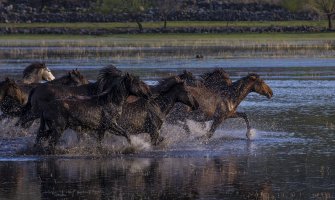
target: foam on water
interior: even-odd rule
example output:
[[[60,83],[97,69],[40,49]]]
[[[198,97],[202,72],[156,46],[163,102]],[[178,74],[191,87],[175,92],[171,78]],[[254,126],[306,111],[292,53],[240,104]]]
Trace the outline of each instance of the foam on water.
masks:
[[[187,151],[204,151],[215,148],[216,150],[225,148],[236,149],[239,145],[243,147],[246,144],[256,150],[259,146],[276,144],[281,143],[294,142],[294,134],[283,132],[274,132],[251,129],[249,141],[246,136],[246,130],[241,127],[237,129],[233,126],[229,126],[229,124],[225,124],[223,128],[219,128],[210,139],[204,139],[203,137],[209,129],[211,122],[199,123],[189,120],[185,123],[189,126],[191,133],[187,134],[181,123],[173,124],[163,124],[161,131],[161,135],[165,139],[157,146],[152,146],[149,134],[145,133],[131,136],[131,144],[128,143],[124,137],[114,135],[110,133],[106,133],[101,145],[97,140],[97,136],[95,132],[81,132],[79,133],[69,129],[64,132],[56,148],[56,155],[83,156],[88,155],[99,156],[109,155],[123,153],[123,154],[132,153],[174,152]],[[0,155],[12,155],[14,154],[25,155],[48,154],[48,151],[40,152],[34,148],[34,141],[36,136],[36,132],[38,128],[38,121],[32,127],[27,130],[14,126],[17,120],[6,119],[1,121],[2,138],[1,143]],[[48,148],[48,142],[43,142],[44,147]],[[237,151],[243,152],[245,148],[243,148]]]
[[[5,138],[14,138],[18,137],[31,136],[36,134],[36,131],[38,127],[38,123],[36,123],[36,120],[32,125],[32,126],[27,129],[22,128],[18,126],[16,126],[16,124],[18,120],[18,118],[5,118],[1,120],[0,121],[0,133],[1,133],[0,137]]]

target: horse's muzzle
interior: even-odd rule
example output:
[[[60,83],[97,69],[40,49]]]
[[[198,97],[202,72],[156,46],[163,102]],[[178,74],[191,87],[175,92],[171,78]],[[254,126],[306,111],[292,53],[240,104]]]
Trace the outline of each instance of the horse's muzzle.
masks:
[[[270,99],[272,98],[273,94],[272,90],[271,92],[270,90],[266,95],[267,98]]]

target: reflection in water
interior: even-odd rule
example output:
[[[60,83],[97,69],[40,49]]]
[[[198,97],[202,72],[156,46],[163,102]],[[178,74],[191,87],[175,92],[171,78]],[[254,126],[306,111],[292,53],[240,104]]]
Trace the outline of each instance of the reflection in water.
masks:
[[[290,199],[306,199],[314,197],[328,198],[334,198],[335,172],[331,169],[335,164],[335,160],[326,156],[315,156],[307,154],[303,155],[270,155],[266,158],[252,155],[215,157],[211,158],[124,158],[92,159],[70,159],[54,158],[33,162],[0,162],[1,172],[1,182],[0,198],[9,199],[21,198],[21,194],[29,195],[33,198],[52,199],[56,198],[69,199],[192,199]]]

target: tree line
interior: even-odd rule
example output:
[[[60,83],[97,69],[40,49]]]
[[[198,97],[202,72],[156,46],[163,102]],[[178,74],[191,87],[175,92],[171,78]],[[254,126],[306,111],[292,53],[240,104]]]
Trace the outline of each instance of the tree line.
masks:
[[[149,9],[154,7],[154,8],[158,9],[158,13],[160,14],[160,18],[164,23],[163,27],[166,28],[167,26],[168,17],[173,14],[180,10],[184,4],[188,4],[188,6],[196,5],[198,0],[186,0],[182,1],[178,0],[98,0],[97,4],[100,11],[104,13],[127,13],[130,19],[138,24],[139,31],[143,31],[142,21],[142,17],[145,12]],[[315,11],[322,16],[326,16],[328,23],[328,29],[332,30],[333,26],[332,23],[332,19],[335,14],[335,0],[238,0],[232,2],[251,3],[273,3],[278,4],[284,7],[293,12],[297,12],[308,9]],[[218,0],[205,0],[205,2],[210,3]]]

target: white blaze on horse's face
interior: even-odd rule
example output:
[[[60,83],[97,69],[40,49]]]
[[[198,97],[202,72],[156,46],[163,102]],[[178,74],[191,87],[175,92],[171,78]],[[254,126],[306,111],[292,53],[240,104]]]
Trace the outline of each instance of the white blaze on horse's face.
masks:
[[[52,74],[50,69],[49,68],[45,68],[45,70],[43,72],[43,79],[49,81],[56,79],[55,78],[53,74]]]

